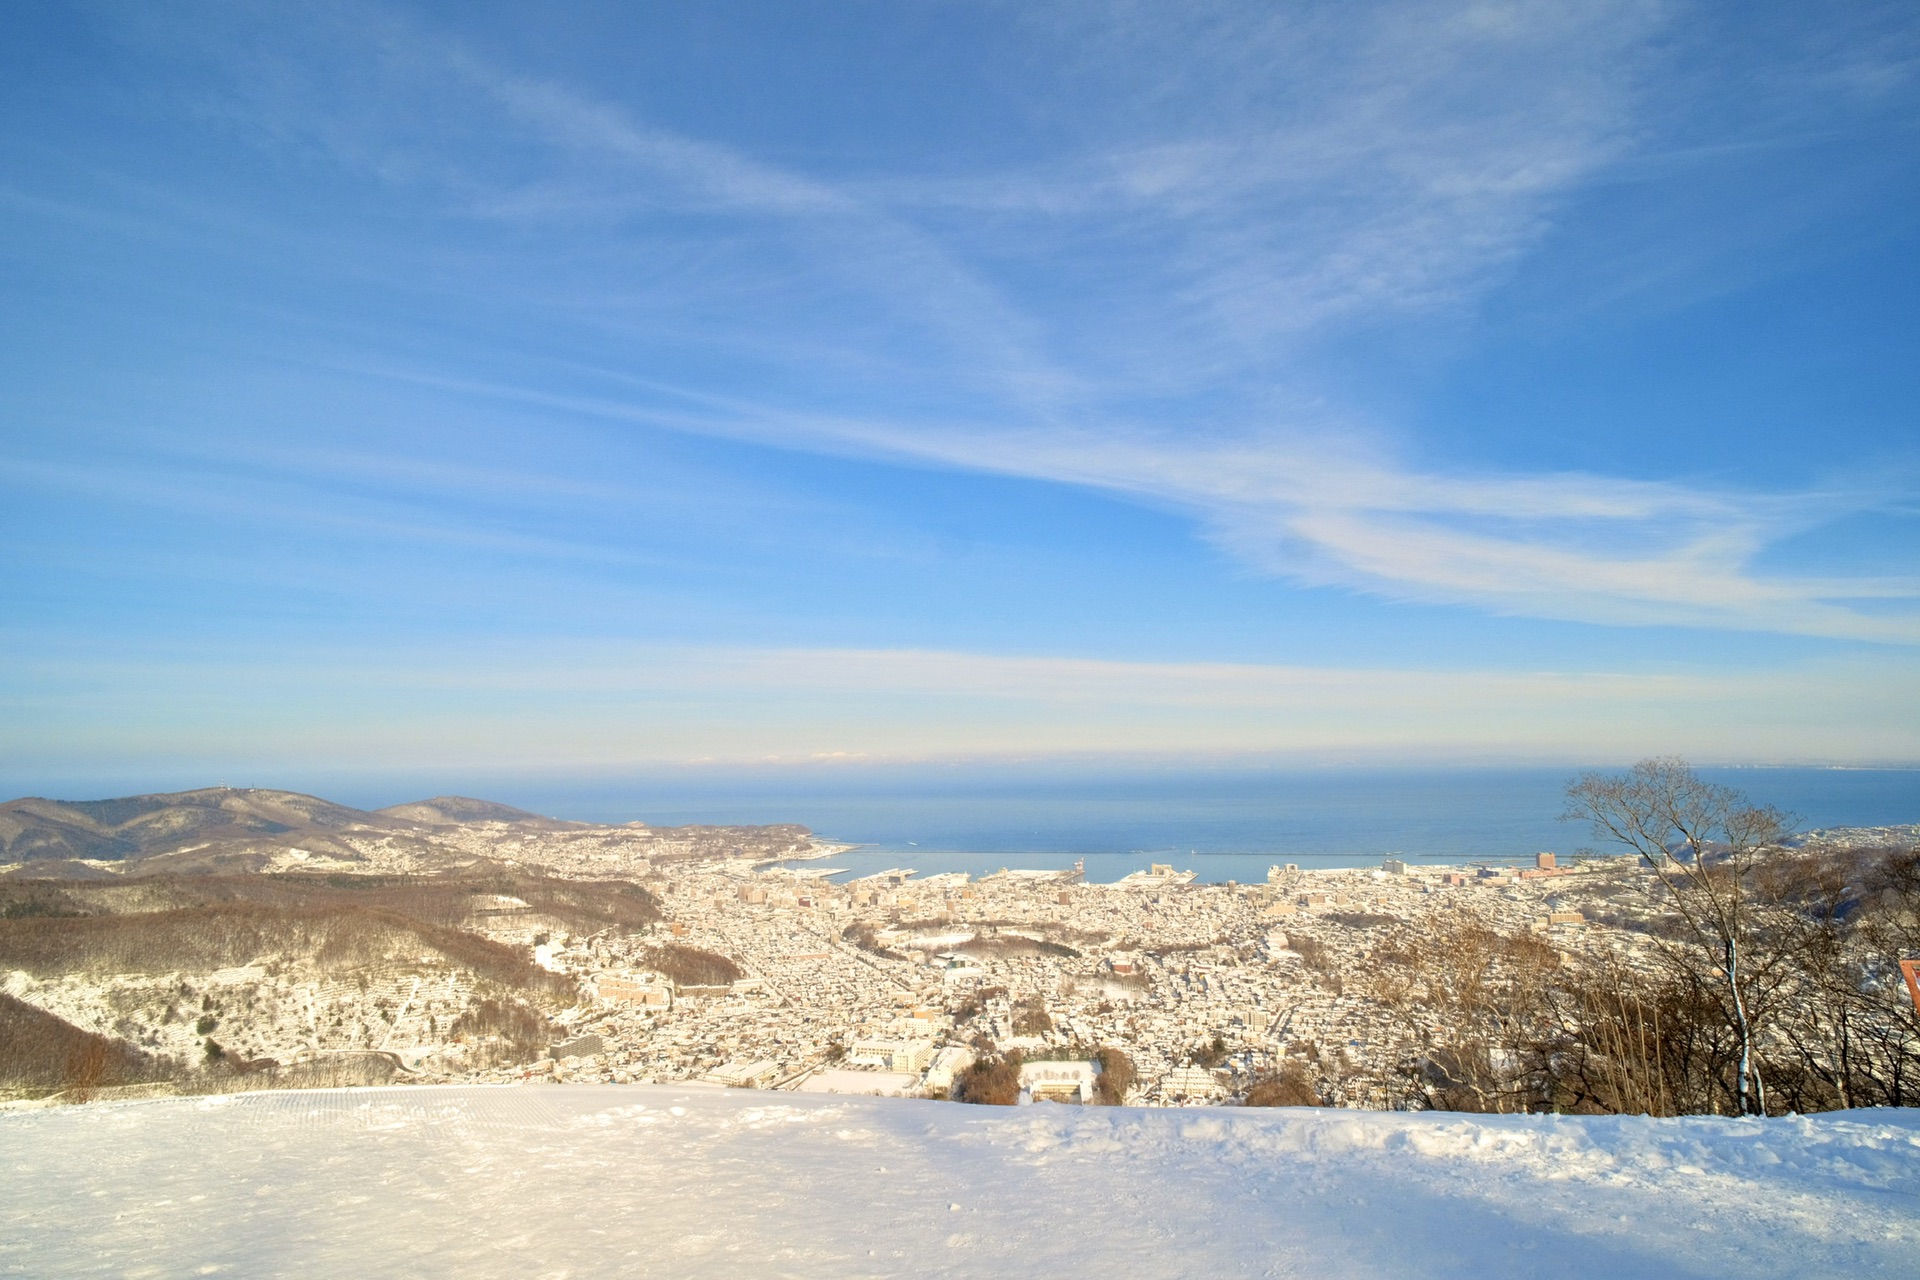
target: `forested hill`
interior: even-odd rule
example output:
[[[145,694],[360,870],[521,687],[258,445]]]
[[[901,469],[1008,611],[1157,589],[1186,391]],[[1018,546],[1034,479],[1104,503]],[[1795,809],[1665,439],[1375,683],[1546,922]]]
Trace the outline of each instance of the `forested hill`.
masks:
[[[188,791],[86,801],[22,798],[0,804],[0,862],[31,865],[35,873],[46,874],[57,864],[127,864],[165,858],[165,870],[235,869],[237,864],[294,851],[321,858],[363,860],[369,843],[425,846],[466,829],[491,833],[553,836],[630,833],[636,829],[558,820],[492,801],[444,795],[370,811],[287,790],[216,787]],[[709,833],[720,832],[744,848],[801,843],[812,834],[803,827],[784,825],[775,827],[641,828],[654,840],[711,840]]]

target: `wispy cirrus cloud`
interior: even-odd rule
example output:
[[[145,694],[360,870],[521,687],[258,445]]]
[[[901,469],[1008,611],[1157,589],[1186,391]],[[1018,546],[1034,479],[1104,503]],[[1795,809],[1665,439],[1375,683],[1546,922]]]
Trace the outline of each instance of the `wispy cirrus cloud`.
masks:
[[[1282,385],[1306,382],[1291,367],[1334,327],[1465,305],[1544,235],[1554,202],[1629,149],[1638,47],[1663,16],[1654,5],[1602,3],[1581,6],[1386,7],[1326,47],[1307,23],[1215,27],[1197,54],[1233,61],[1258,48],[1299,80],[1296,103],[1266,112],[1220,101],[1246,87],[1233,78],[1197,90],[1190,75],[1165,96],[1152,139],[1105,140],[1091,151],[1008,174],[921,180],[816,179],[644,126],[561,89],[467,68],[522,120],[570,148],[631,159],[695,198],[773,220],[859,227],[866,243],[814,239],[851,279],[944,323],[971,355],[1000,366],[1005,420],[959,425],[919,417],[827,415],[779,402],[723,405],[703,425],[726,432],[1086,485],[1191,512],[1220,545],[1265,573],[1395,598],[1610,625],[1718,627],[1899,643],[1920,643],[1920,583],[1912,579],[1768,576],[1754,566],[1771,546],[1835,516],[1886,506],[1886,492],[1762,493],[1596,475],[1421,470],[1331,406],[1296,424],[1203,420],[1180,431],[1131,427],[1116,387],[1156,391],[1242,376],[1256,361],[1277,367]],[[1076,230],[1103,240],[1105,265],[1138,268],[1146,288],[1124,290],[1089,332],[1129,354],[1129,373],[1066,333],[1076,305],[992,285],[969,257],[1045,250]],[[1164,21],[1136,13],[1126,40],[1179,43]],[[671,415],[700,430],[703,414]],[[1490,90],[1489,63],[1506,72]]]
[[[1223,546],[1262,569],[1306,583],[1353,588],[1403,600],[1478,606],[1503,613],[1605,624],[1728,628],[1904,644],[1920,643],[1920,577],[1768,574],[1755,564],[1773,545],[1846,514],[1902,508],[1905,496],[1893,485],[1771,494],[1591,475],[1421,471],[1383,453],[1279,437],[1192,441],[1115,432],[1062,442],[1043,434],[985,440],[958,432],[930,450],[925,433],[874,433],[873,443],[934,452],[962,465],[1069,480],[1191,510]]]
[[[433,380],[444,389],[600,418],[795,447],[1081,485],[1187,514],[1222,548],[1258,571],[1312,586],[1344,588],[1402,601],[1470,606],[1501,614],[1609,625],[1727,629],[1901,645],[1920,644],[1920,576],[1851,574],[1790,575],[1763,571],[1757,562],[1792,537],[1860,513],[1912,514],[1912,499],[1901,475],[1786,494],[1578,473],[1541,474],[1420,470],[1355,436],[1345,440],[1297,435],[1175,437],[1128,429],[952,427],[801,413],[733,397],[656,387],[643,402],[619,394],[560,394],[501,383]],[[418,376],[386,368],[377,375],[414,381]]]
[[[1079,54],[1029,106],[1033,119],[1073,118],[1073,129],[1041,129],[1020,156],[956,167],[879,155],[836,162],[761,156],[652,121],[640,109],[477,53],[419,25],[333,23],[329,40],[378,46],[342,94],[255,76],[246,100],[256,116],[327,140],[333,156],[391,185],[441,192],[440,220],[512,227],[514,255],[565,262],[574,288],[530,268],[488,281],[526,330],[557,314],[600,341],[578,368],[524,380],[445,367],[412,370],[422,381],[653,426],[1085,486],[1188,513],[1207,536],[1258,572],[1395,599],[1609,625],[1727,628],[1901,644],[1920,643],[1920,584],[1905,577],[1767,572],[1768,552],[1834,518],[1896,506],[1899,483],[1770,493],[1695,481],[1422,462],[1393,425],[1348,404],[1318,361],[1332,341],[1405,323],[1454,325],[1550,234],[1560,204],[1635,152],[1642,75],[1670,11],[1640,0],[1456,5],[1413,1],[1327,11],[1311,6],[1042,6],[1021,19]],[[622,351],[639,310],[694,345],[740,357],[717,374],[669,376]],[[607,300],[642,259],[648,269],[623,310]]]
[[[1135,468],[1111,471],[1099,482],[1187,504],[1223,546],[1268,571],[1315,585],[1348,587],[1396,599],[1477,606],[1499,613],[1614,625],[1709,627],[1906,644],[1920,643],[1920,579],[1908,577],[1787,576],[1760,572],[1753,563],[1772,546],[1835,515],[1888,507],[1887,495],[1869,492],[1778,495],[1712,491],[1665,483],[1634,483],[1587,475],[1529,476],[1424,474],[1384,463],[1332,465],[1318,453],[1301,460],[1284,450],[1228,450],[1211,457],[1142,458]],[[1864,611],[1862,601],[1891,602],[1897,611]],[[1274,484],[1249,483],[1249,472],[1266,472]]]

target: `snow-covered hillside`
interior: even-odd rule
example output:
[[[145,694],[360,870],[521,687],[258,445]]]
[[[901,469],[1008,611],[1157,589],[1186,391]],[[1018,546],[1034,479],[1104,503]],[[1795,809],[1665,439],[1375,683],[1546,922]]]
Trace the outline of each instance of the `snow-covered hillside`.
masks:
[[[1784,1120],[1509,1117],[1314,1111],[977,1108],[938,1103],[645,1086],[521,1086],[276,1093],[72,1107],[0,1115],[0,1273],[25,1275],[458,1276],[1393,1276],[1920,1276],[1920,1111],[1857,1112]]]

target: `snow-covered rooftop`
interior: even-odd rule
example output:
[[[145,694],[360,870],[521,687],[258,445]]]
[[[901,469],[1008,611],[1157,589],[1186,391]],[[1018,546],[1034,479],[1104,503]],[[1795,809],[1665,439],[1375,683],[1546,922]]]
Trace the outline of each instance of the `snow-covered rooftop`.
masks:
[[[1920,1112],[1853,1112],[1784,1120],[1504,1117],[1340,1111],[1152,1110],[1038,1106],[1009,1110],[912,1101],[654,1086],[522,1086],[354,1090],[103,1104],[0,1115],[0,1274],[353,1277],[860,1276],[1395,1276],[1904,1276],[1920,1274]]]

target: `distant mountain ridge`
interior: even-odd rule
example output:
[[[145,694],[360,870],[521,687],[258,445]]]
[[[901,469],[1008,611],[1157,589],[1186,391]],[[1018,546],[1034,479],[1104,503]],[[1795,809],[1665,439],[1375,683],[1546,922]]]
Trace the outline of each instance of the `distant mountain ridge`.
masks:
[[[152,794],[95,801],[63,801],[32,797],[0,804],[0,855],[13,862],[49,859],[133,860],[175,852],[185,847],[233,840],[391,825],[388,819],[301,793],[259,789],[207,788],[179,793]]]
[[[585,832],[617,829],[551,818],[495,802],[461,796],[438,796],[369,812],[301,793],[268,789],[219,787],[88,801],[64,801],[31,796],[0,804],[0,863],[142,862],[168,858],[171,869],[190,870],[189,861],[202,862],[278,848],[355,856],[340,838],[346,835],[427,839],[450,828],[497,823],[546,833]]]
[[[592,824],[546,817],[504,804],[467,797],[439,796],[430,799],[386,807],[372,812],[385,817],[430,825],[456,825],[473,822],[500,822],[554,829],[584,828]]]

